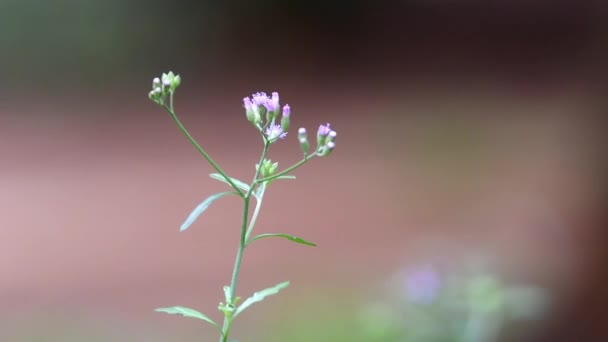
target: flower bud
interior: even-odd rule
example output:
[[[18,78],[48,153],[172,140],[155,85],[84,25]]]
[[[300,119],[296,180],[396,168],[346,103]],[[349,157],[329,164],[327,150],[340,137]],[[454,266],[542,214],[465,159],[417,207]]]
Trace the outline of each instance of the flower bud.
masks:
[[[161,77],[161,81],[163,85],[169,85],[171,81],[171,79],[170,79],[168,74],[164,73],[163,73]]]
[[[153,87],[153,89],[161,86],[161,80],[157,77],[153,79],[152,89]]]
[[[283,131],[286,132],[288,131],[290,123],[290,109],[289,105],[286,104],[283,108],[282,116],[281,121],[281,126]]]
[[[330,141],[325,145],[320,148],[317,153],[317,155],[323,157],[329,155],[333,150],[335,147],[335,143]]]
[[[259,168],[259,173],[261,177],[261,178],[265,178],[271,176],[276,173],[276,172],[278,168],[278,162],[272,163],[271,159],[266,159],[262,162],[261,166],[257,164],[256,165],[256,170],[257,172]]]
[[[302,127],[303,128],[299,128],[298,133],[298,137],[301,149],[305,155],[308,153],[309,147],[309,143],[307,137],[306,129]]]
[[[335,142],[335,137],[336,139],[337,134],[334,130],[330,131],[328,135],[325,143],[326,145],[330,142]]]
[[[248,120],[249,121],[253,124],[255,125],[255,114],[253,109],[253,105],[250,98],[248,97],[244,97],[243,100],[244,107],[246,111],[246,116]]]
[[[273,92],[270,98],[266,101],[267,117],[268,122],[270,122],[274,123],[275,120],[280,112],[280,109],[279,96],[278,92]]]
[[[177,88],[181,83],[181,77],[180,75],[176,75],[171,81],[170,88],[171,86],[171,91],[175,91]]]
[[[325,145],[325,142],[328,135],[331,131],[330,124],[328,123],[325,125],[320,125],[318,129],[317,136],[317,149],[319,149]]]

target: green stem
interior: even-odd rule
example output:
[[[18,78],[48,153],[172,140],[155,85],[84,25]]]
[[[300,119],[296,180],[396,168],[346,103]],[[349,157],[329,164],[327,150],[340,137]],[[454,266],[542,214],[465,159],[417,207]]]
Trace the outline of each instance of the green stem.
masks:
[[[210,156],[196,141],[190,134],[186,129],[178,118],[173,109],[172,93],[171,95],[170,107],[163,103],[164,109],[168,112],[173,120],[181,131],[189,141],[196,149],[209,163],[218,173],[222,175],[225,179],[234,189],[241,197],[244,197],[244,193],[242,192],[219,166]]]
[[[236,289],[244,252],[246,245],[246,241],[247,232],[252,229],[259,212],[261,205],[261,198],[257,201],[252,220],[248,226],[248,219],[250,200],[252,194],[254,190],[254,186],[261,170],[262,163],[266,157],[270,143],[264,136],[264,148],[260,159],[259,166],[255,173],[252,183],[248,191],[243,197],[244,205],[241,228],[240,242],[231,279],[229,297],[229,304],[236,306]],[[222,334],[219,341],[222,342],[227,342],[233,318],[232,316],[225,316],[222,329]]]
[[[244,250],[245,249],[244,238],[246,230],[248,218],[249,207],[251,188],[250,190],[244,199],[244,206],[242,222],[241,229],[241,237],[231,280],[230,288],[229,303],[226,304],[235,305],[235,293],[241,266]],[[222,329],[223,334],[220,337],[220,342],[226,342],[228,338],[229,332],[232,322],[232,316],[225,316]]]

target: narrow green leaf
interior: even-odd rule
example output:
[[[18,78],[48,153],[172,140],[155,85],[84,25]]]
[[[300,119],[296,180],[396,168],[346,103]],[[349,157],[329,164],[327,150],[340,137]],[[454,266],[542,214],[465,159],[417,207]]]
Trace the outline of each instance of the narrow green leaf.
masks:
[[[210,196],[198,205],[190,214],[183,223],[180,228],[180,232],[186,230],[214,201],[224,196],[231,194],[238,194],[235,192],[231,191],[229,192],[224,192],[215,194]]]
[[[296,179],[296,176],[292,175],[282,175],[284,176],[280,176],[275,179]]]
[[[286,234],[274,233],[271,233],[267,234],[262,234],[255,237],[251,239],[247,242],[247,246],[248,245],[254,241],[260,239],[264,238],[273,237],[284,238],[296,243],[305,245],[310,246],[316,246],[316,244],[305,240],[301,238],[293,236]]]
[[[235,185],[245,192],[245,193],[249,191],[250,186],[244,182],[234,178],[230,177],[230,178]],[[213,173],[209,175],[212,178],[230,185],[228,182],[221,174],[217,173]]]
[[[243,302],[235,311],[234,316],[235,317],[240,313],[253,304],[260,301],[264,300],[265,297],[276,294],[281,290],[285,288],[289,285],[289,280],[276,285],[273,287],[265,289],[255,293],[250,297]]]
[[[221,332],[220,326],[211,319],[205,315],[195,310],[186,307],[178,306],[173,307],[159,308],[155,309],[156,312],[161,312],[169,314],[178,314],[187,317],[196,318],[202,320],[211,324],[217,329]]]

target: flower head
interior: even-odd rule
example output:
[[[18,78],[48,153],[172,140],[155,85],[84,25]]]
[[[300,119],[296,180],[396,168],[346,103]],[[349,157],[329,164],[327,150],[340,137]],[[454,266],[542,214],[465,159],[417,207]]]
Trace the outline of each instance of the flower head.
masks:
[[[281,126],[281,125],[276,124],[272,124],[266,129],[265,133],[270,142],[273,142],[279,139],[282,139],[286,137],[287,133],[288,132],[284,132]]]
[[[290,116],[290,107],[287,103],[285,106],[283,106],[282,116],[285,117],[289,118]]]
[[[331,131],[330,124],[328,123],[325,125],[323,125],[323,124],[319,126],[317,135],[320,136],[327,136]]]
[[[244,108],[245,108],[247,112],[252,111],[254,110],[252,108],[253,104],[251,100],[249,97],[244,97],[243,100]]]
[[[269,112],[273,112],[277,111],[280,107],[279,100],[279,96],[278,92],[273,92],[272,95],[272,97],[266,101],[265,106]]]
[[[255,125],[260,122],[259,121],[259,112],[256,110],[254,110],[254,105],[249,97],[245,97],[244,99],[243,97],[243,104],[246,111],[246,116],[248,120],[249,121],[253,124]]]
[[[265,106],[268,101],[270,101],[270,99],[265,92],[259,92],[252,95],[252,101],[255,106]]]
[[[325,124],[326,125],[321,124],[318,129],[317,134],[317,150],[320,151],[324,149],[326,141],[327,141],[327,137],[332,130],[331,131],[330,125],[329,123]]]
[[[289,128],[290,124],[290,109],[289,105],[286,104],[283,108],[281,122],[281,126],[284,132],[287,132]]]

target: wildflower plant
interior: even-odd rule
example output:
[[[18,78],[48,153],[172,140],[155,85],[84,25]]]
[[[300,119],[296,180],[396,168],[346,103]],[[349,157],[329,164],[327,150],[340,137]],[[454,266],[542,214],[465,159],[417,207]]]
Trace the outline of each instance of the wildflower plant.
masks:
[[[300,244],[311,246],[315,244],[298,237],[281,233],[267,233],[253,236],[253,230],[262,205],[264,194],[268,187],[274,180],[295,179],[292,172],[315,157],[326,157],[335,147],[336,132],[331,129],[329,123],[319,126],[317,133],[317,145],[311,153],[306,128],[299,128],[297,137],[303,156],[300,161],[280,171],[279,164],[268,159],[269,146],[286,138],[290,125],[291,108],[287,104],[281,107],[278,93],[274,92],[269,96],[263,92],[259,92],[243,99],[243,105],[247,119],[259,133],[263,147],[259,161],[255,166],[255,172],[250,184],[231,177],[222,169],[190,134],[178,118],[174,108],[174,96],[181,83],[181,76],[169,72],[153,80],[149,98],[168,112],[179,129],[216,172],[209,174],[211,178],[226,183],[231,190],[209,196],[192,211],[180,227],[180,231],[186,231],[214,201],[226,196],[239,196],[243,202],[242,220],[240,230],[240,238],[230,285],[223,286],[224,301],[219,303],[218,308],[224,315],[223,325],[218,324],[206,315],[196,310],[181,306],[159,308],[155,311],[171,314],[177,314],[202,320],[214,326],[220,334],[219,342],[227,342],[234,320],[245,310],[253,304],[261,301],[267,297],[278,293],[289,285],[287,281],[257,292],[243,301],[236,294],[243,255],[246,248],[259,239],[275,237],[285,239]],[[251,199],[255,199],[255,207],[250,217]]]

